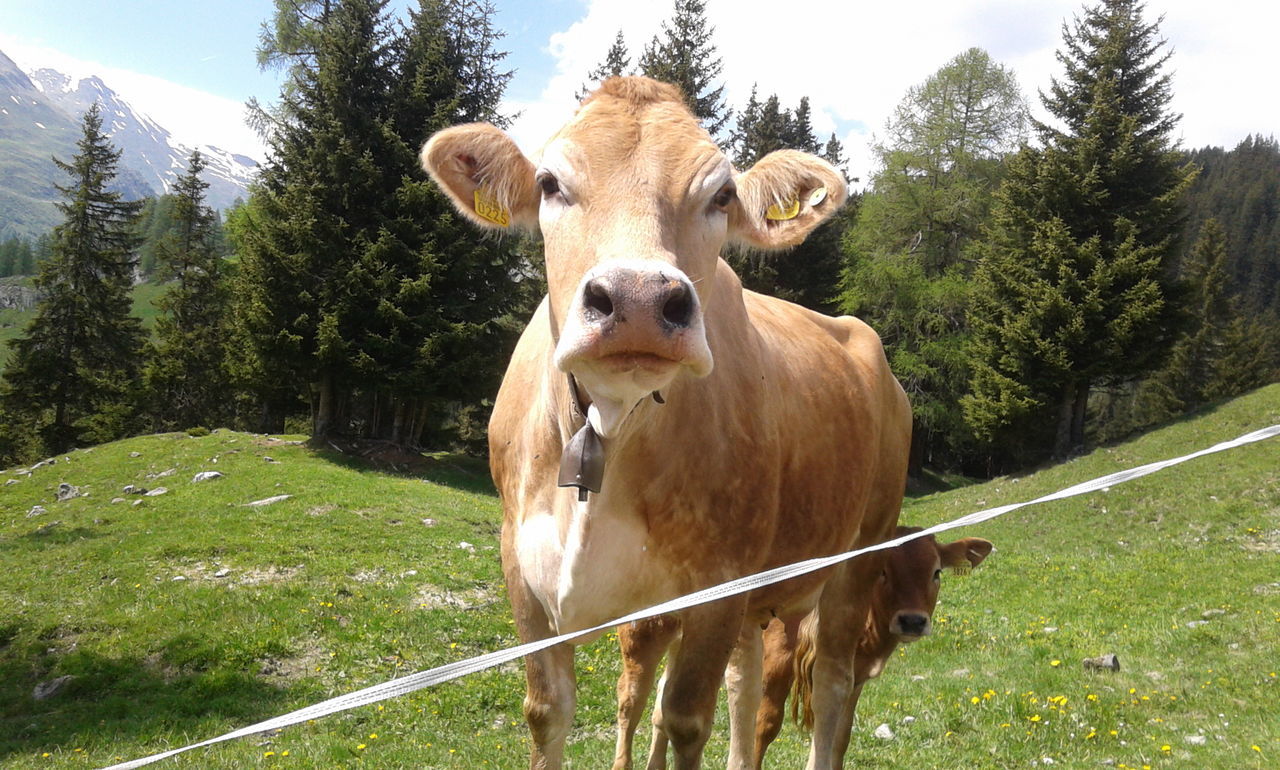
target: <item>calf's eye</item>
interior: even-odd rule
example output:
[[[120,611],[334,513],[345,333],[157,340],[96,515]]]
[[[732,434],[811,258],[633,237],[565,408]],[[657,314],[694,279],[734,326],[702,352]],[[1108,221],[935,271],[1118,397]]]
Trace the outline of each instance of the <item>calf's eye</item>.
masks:
[[[942,573],[942,569],[937,569],[933,575],[933,579],[935,582],[940,580]]]
[[[549,173],[543,173],[538,176],[536,180],[544,197],[550,197],[560,192],[560,188],[559,183],[555,176]]]

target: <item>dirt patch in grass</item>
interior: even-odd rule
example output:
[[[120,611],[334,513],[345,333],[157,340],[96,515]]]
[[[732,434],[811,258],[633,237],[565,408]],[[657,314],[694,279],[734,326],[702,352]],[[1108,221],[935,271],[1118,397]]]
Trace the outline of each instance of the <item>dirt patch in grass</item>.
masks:
[[[433,585],[427,585],[418,590],[412,601],[412,607],[420,609],[475,609],[490,606],[498,602],[500,597],[492,590],[484,586],[457,591],[453,591]]]
[[[1263,553],[1280,553],[1280,530],[1273,530],[1263,533],[1254,533],[1252,538],[1242,544],[1242,548],[1247,551]]]
[[[189,581],[221,583],[237,586],[249,586],[281,583],[293,579],[302,569],[302,565],[289,567],[272,565],[267,567],[244,568],[230,567],[219,564],[207,564],[203,562],[198,562],[191,566],[178,570],[176,575],[170,579],[182,578]]]
[[[266,680],[282,683],[296,680],[314,674],[315,669],[331,657],[324,652],[314,640],[309,640],[295,655],[287,657],[268,657],[261,659],[258,676]]]

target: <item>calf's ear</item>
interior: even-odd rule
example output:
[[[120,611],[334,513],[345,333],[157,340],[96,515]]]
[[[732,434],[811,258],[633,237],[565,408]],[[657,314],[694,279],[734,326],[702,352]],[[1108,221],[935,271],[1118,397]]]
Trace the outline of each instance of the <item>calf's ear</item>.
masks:
[[[534,177],[536,169],[507,135],[492,125],[476,123],[456,126],[435,133],[423,146],[420,156],[422,166],[449,196],[458,210],[476,224],[493,229],[520,227],[531,230],[537,227],[540,198]]]
[[[977,566],[995,549],[991,542],[981,538],[967,537],[942,546],[942,566],[949,568],[959,568],[966,570]]]
[[[810,154],[794,150],[779,150],[764,156],[752,168],[736,176],[737,201],[730,210],[729,237],[740,244],[768,250],[783,249],[801,244],[812,230],[838,210],[847,197],[847,184],[842,174],[828,162]]]

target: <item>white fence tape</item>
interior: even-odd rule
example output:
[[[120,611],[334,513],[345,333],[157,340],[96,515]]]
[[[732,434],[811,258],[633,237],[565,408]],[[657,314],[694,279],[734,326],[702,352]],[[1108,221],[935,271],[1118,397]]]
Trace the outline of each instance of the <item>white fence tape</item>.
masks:
[[[1023,507],[1080,495],[1120,484],[1190,460],[1280,435],[1280,425],[1274,425],[1190,454],[1107,475],[1030,501],[1006,505],[977,512],[896,539],[858,550],[788,565],[714,586],[619,618],[597,626],[452,663],[347,694],[204,741],[144,758],[110,766],[107,770],[128,770],[150,764],[183,752],[254,734],[278,729],[339,712],[393,698],[490,668],[572,639],[634,621],[672,612],[746,592],[837,564],[865,553],[894,547],[913,539],[990,520]]]

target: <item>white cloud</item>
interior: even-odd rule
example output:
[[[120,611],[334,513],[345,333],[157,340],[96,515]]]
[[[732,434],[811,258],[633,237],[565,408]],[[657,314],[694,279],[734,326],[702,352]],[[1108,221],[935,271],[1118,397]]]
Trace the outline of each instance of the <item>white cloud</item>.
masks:
[[[0,36],[0,48],[25,70],[49,67],[69,75],[75,80],[95,74],[133,107],[169,131],[175,140],[192,148],[207,144],[262,160],[265,156],[265,150],[259,138],[244,122],[245,108],[243,104],[160,78],[73,57],[52,49]]]
[[[785,106],[794,106],[803,95],[810,98],[815,129],[823,139],[836,130],[851,159],[850,173],[866,179],[871,169],[869,142],[909,87],[922,81],[951,58],[971,46],[984,47],[994,59],[1014,69],[1032,106],[1039,110],[1037,93],[1062,71],[1053,54],[1061,44],[1061,26],[1086,6],[1078,0],[965,0],[881,3],[819,0],[797,3],[755,0],[707,0],[708,17],[715,28],[714,43],[723,62],[727,101],[731,106],[744,105],[754,82],[762,95],[777,93]],[[1175,51],[1168,67],[1174,76],[1172,109],[1184,115],[1179,131],[1184,146],[1233,145],[1247,134],[1280,132],[1280,101],[1266,96],[1265,75],[1275,67],[1274,29],[1280,28],[1280,5],[1234,0],[1148,0],[1144,17],[1150,22],[1164,14],[1160,29]],[[588,0],[584,15],[551,38],[548,46],[557,66],[536,104],[517,105],[526,111],[511,132],[526,151],[536,150],[572,113],[574,93],[589,70],[600,62],[620,28],[634,60],[671,12],[671,3],[620,3],[615,0]]]

